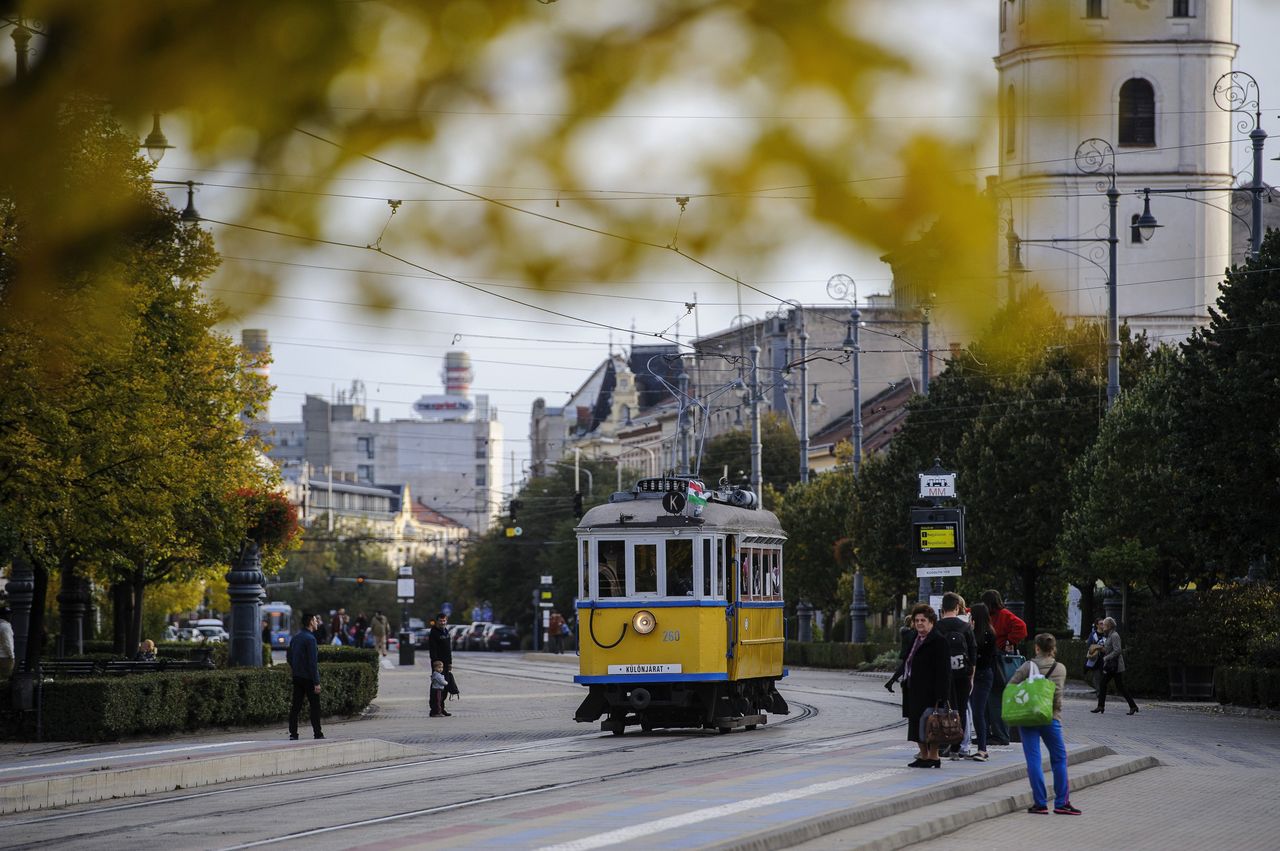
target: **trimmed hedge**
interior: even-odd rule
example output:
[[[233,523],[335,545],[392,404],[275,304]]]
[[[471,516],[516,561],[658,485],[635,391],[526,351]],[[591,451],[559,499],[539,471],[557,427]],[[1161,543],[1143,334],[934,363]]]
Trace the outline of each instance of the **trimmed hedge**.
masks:
[[[139,674],[121,677],[67,677],[43,683],[43,739],[57,741],[108,741],[128,736],[160,734],[217,727],[265,725],[287,721],[292,685],[286,665],[269,669],[241,668],[219,671]],[[377,694],[377,668],[363,664],[321,663],[321,708],[323,716],[354,715],[368,706]],[[30,714],[19,723],[11,716],[0,725],[8,734],[27,739],[34,734],[34,717]],[[304,703],[303,718],[309,719],[309,711]]]
[[[809,667],[855,669],[861,664],[873,662],[877,656],[894,648],[886,644],[868,643],[856,644],[837,642],[805,642],[787,641],[784,646],[784,664]]]
[[[1215,695],[1220,703],[1252,707],[1280,708],[1280,669],[1267,669],[1218,666],[1214,672]]]

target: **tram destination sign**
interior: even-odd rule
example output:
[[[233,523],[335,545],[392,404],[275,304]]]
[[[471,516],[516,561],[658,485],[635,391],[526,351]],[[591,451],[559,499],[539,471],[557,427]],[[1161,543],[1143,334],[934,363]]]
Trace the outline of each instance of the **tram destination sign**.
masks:
[[[682,673],[682,664],[610,664],[608,668],[608,675],[633,675]]]

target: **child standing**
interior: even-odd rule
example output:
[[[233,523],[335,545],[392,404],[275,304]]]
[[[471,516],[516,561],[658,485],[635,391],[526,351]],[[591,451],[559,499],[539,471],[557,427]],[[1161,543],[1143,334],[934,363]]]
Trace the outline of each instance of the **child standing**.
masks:
[[[433,664],[433,671],[431,676],[430,697],[430,717],[450,716],[451,714],[444,709],[445,698],[448,682],[444,672],[444,663],[436,660]]]

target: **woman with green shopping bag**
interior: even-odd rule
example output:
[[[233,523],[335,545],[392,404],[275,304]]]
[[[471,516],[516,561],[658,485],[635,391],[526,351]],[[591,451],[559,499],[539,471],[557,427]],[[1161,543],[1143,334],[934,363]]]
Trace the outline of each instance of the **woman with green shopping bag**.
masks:
[[[1010,679],[1002,699],[1002,715],[1007,724],[1021,726],[1021,741],[1034,800],[1028,812],[1032,814],[1048,814],[1047,793],[1042,766],[1041,738],[1049,752],[1054,784],[1056,814],[1078,815],[1082,812],[1070,804],[1067,770],[1067,756],[1061,723],[1062,694],[1066,679],[1066,668],[1056,660],[1056,640],[1052,634],[1042,633],[1035,637],[1036,656],[1018,669]]]

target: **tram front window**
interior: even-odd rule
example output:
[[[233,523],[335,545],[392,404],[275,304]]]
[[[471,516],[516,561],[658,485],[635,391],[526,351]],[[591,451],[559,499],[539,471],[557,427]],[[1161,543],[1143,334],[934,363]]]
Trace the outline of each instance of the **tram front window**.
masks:
[[[666,541],[665,586],[665,595],[670,596],[693,596],[693,541],[686,539]]]
[[[598,545],[598,597],[625,597],[625,542],[621,540],[601,540]]]
[[[653,544],[636,544],[634,548],[634,586],[633,593],[638,595],[645,594],[656,595],[658,591],[658,579],[657,546]]]

